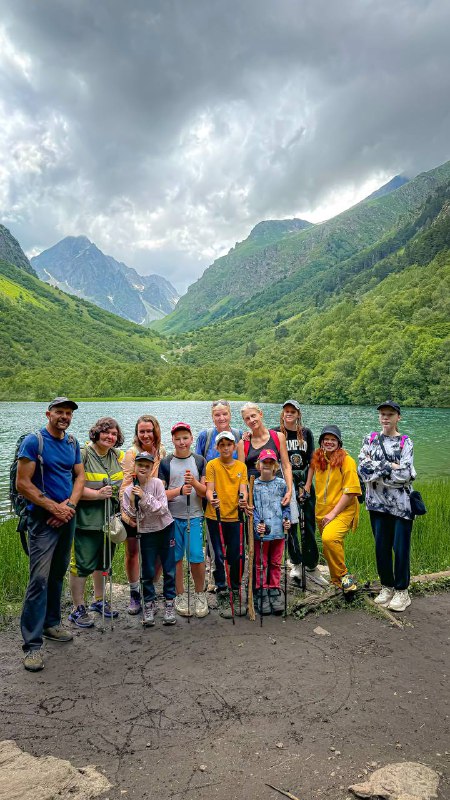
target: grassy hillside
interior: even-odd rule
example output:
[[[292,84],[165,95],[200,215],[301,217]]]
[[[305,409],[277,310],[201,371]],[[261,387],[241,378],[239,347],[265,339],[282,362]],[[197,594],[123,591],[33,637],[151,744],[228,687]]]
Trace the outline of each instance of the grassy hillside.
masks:
[[[339,269],[344,261],[359,256],[368,248],[396,234],[399,228],[406,226],[417,214],[431,192],[446,184],[450,178],[450,161],[443,165],[414,179],[389,195],[370,201],[364,201],[329,221],[279,238],[256,238],[251,235],[243,242],[239,243],[225,256],[216,260],[180,300],[175,311],[162,321],[154,324],[157,330],[167,333],[175,333],[201,327],[223,319],[238,315],[267,304],[300,288],[302,293],[312,284],[316,287],[318,273],[326,281],[335,268]]]

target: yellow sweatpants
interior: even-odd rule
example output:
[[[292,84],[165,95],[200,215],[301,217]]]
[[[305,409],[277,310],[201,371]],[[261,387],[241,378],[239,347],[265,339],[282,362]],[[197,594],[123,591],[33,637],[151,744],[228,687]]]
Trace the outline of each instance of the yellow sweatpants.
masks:
[[[345,564],[344,549],[344,537],[352,528],[356,510],[352,507],[346,509],[334,519],[322,530],[322,520],[317,517],[317,523],[322,536],[323,552],[329,568],[332,583],[341,588],[341,578],[348,572]]]

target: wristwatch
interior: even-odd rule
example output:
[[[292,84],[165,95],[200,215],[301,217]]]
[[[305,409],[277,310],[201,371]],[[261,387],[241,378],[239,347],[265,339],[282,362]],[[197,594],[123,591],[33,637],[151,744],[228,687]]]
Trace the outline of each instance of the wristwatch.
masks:
[[[76,510],[76,505],[75,505],[69,501],[66,504],[68,507],[74,510]]]

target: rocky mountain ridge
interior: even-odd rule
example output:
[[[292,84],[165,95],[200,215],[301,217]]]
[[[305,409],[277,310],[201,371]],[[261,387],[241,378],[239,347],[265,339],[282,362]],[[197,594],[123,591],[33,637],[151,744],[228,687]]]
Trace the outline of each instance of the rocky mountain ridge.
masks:
[[[162,318],[173,310],[179,298],[178,293],[171,283],[161,276],[154,274],[143,277],[134,269],[104,253],[85,236],[68,236],[30,261],[37,274],[44,281],[68,293],[90,301],[101,308],[136,323],[145,325],[153,320]]]

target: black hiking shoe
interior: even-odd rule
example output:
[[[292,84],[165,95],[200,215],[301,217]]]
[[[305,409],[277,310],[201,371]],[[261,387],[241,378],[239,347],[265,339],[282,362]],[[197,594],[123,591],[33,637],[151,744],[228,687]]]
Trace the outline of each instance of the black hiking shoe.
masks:
[[[272,611],[271,605],[267,589],[263,589],[262,596],[262,611],[261,608],[261,592],[259,588],[255,590],[256,603],[255,606],[256,613],[260,615],[262,612],[262,615],[271,615]]]
[[[269,599],[271,610],[274,615],[281,615],[284,611],[285,604],[284,601],[284,593],[281,589],[275,588],[270,588],[268,591]]]

